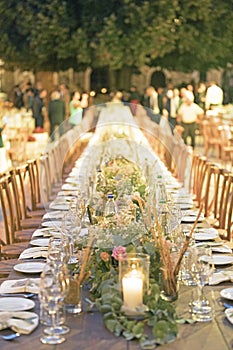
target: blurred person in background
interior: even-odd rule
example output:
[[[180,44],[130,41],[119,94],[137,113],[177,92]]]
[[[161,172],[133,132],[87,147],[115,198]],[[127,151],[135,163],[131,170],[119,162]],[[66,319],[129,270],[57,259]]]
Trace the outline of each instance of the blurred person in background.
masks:
[[[71,115],[70,110],[70,105],[71,97],[70,93],[69,88],[66,84],[62,83],[59,87],[60,97],[63,102],[64,102],[65,106],[65,119],[68,119],[70,116]]]
[[[185,144],[188,144],[187,140],[189,136],[191,139],[191,145],[194,149],[195,145],[195,133],[197,126],[197,119],[204,115],[204,110],[197,105],[194,101],[194,96],[192,92],[187,90],[184,97],[184,101],[181,105],[178,111],[177,121],[184,129],[182,136],[183,140],[184,140]]]
[[[196,98],[196,103],[203,109],[205,109],[206,93],[206,84],[204,82],[200,82],[198,85],[197,89]]]
[[[84,93],[86,94],[81,95],[80,91],[77,90],[73,92],[71,96],[70,107],[69,105],[70,111],[70,116],[69,121],[72,127],[81,123],[83,116],[83,109],[88,107],[88,94]],[[82,100],[81,98],[82,95]]]
[[[63,133],[63,129],[62,124],[65,118],[66,113],[64,101],[61,100],[59,91],[57,90],[56,90],[51,93],[51,99],[48,106],[48,115],[50,123],[50,135],[52,140],[56,139],[55,138],[55,132],[59,126],[59,128],[58,133],[60,137]]]
[[[46,89],[42,89],[39,94],[40,95],[36,95],[33,101],[32,112],[33,112],[33,116],[35,120],[35,128],[39,129],[43,129],[44,127],[44,117],[45,109],[44,111],[45,106],[45,102],[44,101],[47,96],[47,91]]]
[[[214,107],[221,106],[223,102],[223,96],[224,98],[223,91],[214,81],[212,81],[209,83],[209,87],[207,88],[205,102],[205,106],[206,110],[211,109],[209,108]]]
[[[172,130],[172,132],[177,123],[176,120],[178,107],[176,99],[174,98],[174,94],[173,90],[169,89],[166,94],[165,98],[164,99],[164,109],[167,111],[168,115],[168,121],[170,126]]]
[[[18,84],[14,86],[13,97],[13,101],[14,105],[17,109],[21,109],[24,105],[23,97],[23,93],[21,88],[19,84]]]

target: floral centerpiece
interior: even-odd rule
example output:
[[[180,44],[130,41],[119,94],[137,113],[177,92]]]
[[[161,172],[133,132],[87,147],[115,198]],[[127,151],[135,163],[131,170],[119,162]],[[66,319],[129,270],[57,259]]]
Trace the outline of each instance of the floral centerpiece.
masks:
[[[172,261],[169,242],[163,235],[156,219],[156,212],[152,219],[147,217],[151,210],[146,210],[147,187],[146,180],[140,167],[124,158],[120,157],[111,160],[102,167],[106,188],[104,185],[97,187],[97,194],[105,196],[109,192],[114,194],[119,207],[124,203],[124,210],[119,210],[117,214],[107,218],[103,217],[101,221],[90,220],[94,225],[92,231],[93,238],[92,245],[92,252],[86,267],[90,276],[88,281],[93,301],[89,300],[91,305],[96,305],[103,316],[106,327],[117,336],[123,335],[127,340],[138,340],[143,348],[152,348],[158,344],[163,344],[175,339],[178,331],[177,324],[177,318],[174,305],[161,298],[161,292],[159,284],[159,276],[162,270],[165,276],[167,284],[171,291],[176,287],[176,277],[178,273],[182,256],[187,248],[186,242],[176,262]],[[129,318],[122,310],[123,302],[118,279],[118,267],[119,259],[126,258],[128,253],[142,253],[150,255],[150,280],[148,293],[145,297],[146,310],[141,319]],[[77,237],[77,244],[80,248],[88,246],[88,234]],[[136,209],[138,215],[133,215],[132,207]]]

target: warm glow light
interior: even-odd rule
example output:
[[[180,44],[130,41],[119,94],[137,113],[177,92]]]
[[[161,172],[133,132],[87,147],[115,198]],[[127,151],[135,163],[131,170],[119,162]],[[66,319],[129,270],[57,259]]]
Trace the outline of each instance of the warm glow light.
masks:
[[[90,91],[90,96],[93,97],[97,94],[96,93],[95,91]]]
[[[141,273],[135,269],[134,269],[123,277],[122,281],[123,293],[124,306],[130,309],[135,309],[142,306],[143,302],[143,277]]]
[[[101,90],[101,94],[102,92],[103,94],[107,93],[107,89],[106,88],[102,88]]]

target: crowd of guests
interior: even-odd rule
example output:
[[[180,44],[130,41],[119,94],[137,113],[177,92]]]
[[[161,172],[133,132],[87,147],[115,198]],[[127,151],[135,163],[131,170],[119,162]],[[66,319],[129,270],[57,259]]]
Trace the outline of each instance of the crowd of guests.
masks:
[[[143,94],[140,94],[136,86],[132,85],[128,91],[121,90],[122,102],[130,104],[132,113],[134,116],[138,104],[144,106],[149,117],[158,124],[162,118],[167,118],[172,131],[178,127],[186,144],[189,137],[191,140],[191,146],[195,148],[195,134],[198,123],[201,119],[207,110],[212,109],[213,107],[222,105],[223,101],[223,90],[214,82],[206,83],[200,82],[198,86],[188,84],[180,88],[174,87],[171,83],[166,87],[158,87],[148,86],[145,90]],[[32,115],[35,120],[35,129],[44,129],[45,117],[49,121],[50,127],[50,135],[53,137],[54,132],[59,125],[62,125],[63,121],[69,118],[69,124],[71,127],[80,123],[83,117],[85,111],[92,103],[91,98],[89,94],[78,89],[71,92],[66,84],[62,83],[57,87],[49,94],[39,80],[34,86],[29,82],[22,86],[16,85],[13,92],[13,103],[16,108],[20,109],[23,107],[32,112]],[[63,132],[62,127],[59,127],[59,133]],[[111,99],[111,92],[109,97]]]
[[[69,123],[71,127],[81,122],[85,108],[89,107],[90,101],[89,94],[82,92],[80,88],[71,92],[66,84],[62,83],[58,86],[54,88],[52,92],[48,93],[47,89],[43,87],[42,81],[38,81],[34,86],[29,82],[21,86],[17,85],[14,87],[11,98],[14,107],[18,109],[24,108],[32,113],[32,116],[35,120],[35,127],[36,131],[42,131],[44,128],[46,120],[49,122],[49,131],[52,138],[57,127],[61,125],[59,129],[60,134],[63,132],[62,123],[69,118]]]
[[[179,130],[185,143],[188,144],[188,138],[191,139],[190,145],[195,148],[195,141],[196,129],[207,111],[222,105],[224,96],[223,91],[213,80],[208,85],[201,81],[197,87],[189,84],[180,88],[173,87],[171,84],[166,88],[160,87],[156,89],[152,86],[147,87],[145,90],[144,95],[140,95],[137,91],[135,85],[130,89],[129,93],[124,96],[125,100],[134,105],[135,101],[143,105],[147,109],[147,113],[153,121],[160,123],[161,117],[167,119],[171,128],[172,133],[175,127]]]

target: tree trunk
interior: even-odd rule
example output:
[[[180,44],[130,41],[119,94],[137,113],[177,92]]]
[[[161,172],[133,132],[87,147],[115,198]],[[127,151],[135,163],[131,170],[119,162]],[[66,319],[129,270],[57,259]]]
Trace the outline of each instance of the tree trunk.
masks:
[[[130,67],[124,67],[118,71],[117,77],[118,77],[117,81],[117,85],[118,89],[124,90],[128,91],[131,85],[131,78],[133,69]]]
[[[109,68],[108,73],[109,85],[110,91],[112,91],[116,89],[117,88],[116,79],[116,71],[111,69],[112,68]]]

